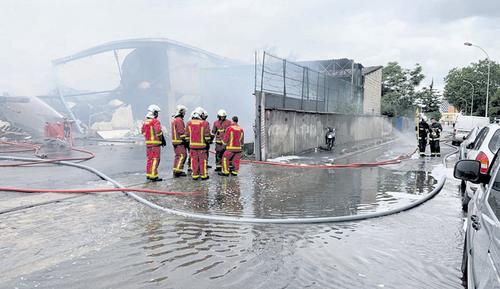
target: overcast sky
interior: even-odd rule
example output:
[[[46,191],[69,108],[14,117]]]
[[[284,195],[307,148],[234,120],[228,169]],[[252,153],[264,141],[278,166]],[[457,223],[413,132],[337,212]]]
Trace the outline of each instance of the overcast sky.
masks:
[[[1,0],[0,7],[0,93],[6,91],[12,94],[43,94],[52,86],[50,61],[108,41],[130,38],[155,37],[164,37],[195,46],[219,55],[252,63],[255,49],[265,49],[278,55],[296,60],[306,60],[350,57],[366,66],[383,65],[390,61],[397,61],[408,68],[416,63],[422,64],[429,83],[432,76],[438,88],[443,86],[443,79],[450,68],[466,65],[485,56],[478,48],[464,46],[463,42],[468,41],[478,44],[487,50],[493,60],[500,61],[500,0],[411,0],[323,1],[319,0],[289,1],[260,0],[256,1],[216,0],[197,1],[139,0],[134,1],[78,0],[40,1]]]

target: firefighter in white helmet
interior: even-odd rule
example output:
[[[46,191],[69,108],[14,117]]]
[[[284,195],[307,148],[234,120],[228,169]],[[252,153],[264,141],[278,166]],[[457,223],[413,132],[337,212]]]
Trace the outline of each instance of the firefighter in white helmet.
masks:
[[[163,180],[158,176],[158,168],[160,161],[161,151],[161,147],[166,145],[166,143],[162,130],[161,124],[158,118],[159,113],[161,110],[157,105],[153,104],[148,107],[145,121],[144,122],[141,131],[145,138],[147,162],[146,167],[146,178],[151,181],[159,181]]]
[[[221,171],[222,165],[222,157],[224,153],[223,137],[227,128],[232,125],[231,121],[227,119],[227,114],[225,110],[221,109],[217,112],[217,117],[218,119],[214,122],[212,130],[212,134],[215,135],[215,140],[216,144],[215,148],[216,154],[216,166],[215,171]]]
[[[187,158],[187,151],[186,147],[187,145],[185,124],[183,120],[187,109],[184,105],[179,105],[176,107],[176,111],[171,122],[171,132],[172,144],[174,148],[175,157],[174,155],[173,174],[174,178],[179,177],[186,176],[186,173],[184,171],[184,165]]]

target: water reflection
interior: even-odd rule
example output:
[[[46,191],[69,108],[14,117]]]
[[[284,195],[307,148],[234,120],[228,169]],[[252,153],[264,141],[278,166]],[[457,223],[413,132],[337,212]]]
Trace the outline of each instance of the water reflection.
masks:
[[[234,178],[214,177],[207,182],[193,182],[189,180],[178,182],[168,182],[159,186],[164,189],[203,192],[202,196],[184,197],[144,196],[167,208],[198,213],[250,217],[271,218],[316,217],[338,216],[360,214],[391,209],[415,201],[418,197],[431,191],[437,182],[427,167],[423,166],[409,166],[407,172],[400,169],[394,170],[390,168],[376,167],[357,169],[325,170],[305,170],[299,169],[283,170],[267,166],[253,165],[247,165],[242,168],[242,174],[246,178]]]

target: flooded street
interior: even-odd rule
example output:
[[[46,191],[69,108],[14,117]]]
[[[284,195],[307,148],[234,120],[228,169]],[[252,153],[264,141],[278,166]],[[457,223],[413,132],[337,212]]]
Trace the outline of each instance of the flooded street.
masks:
[[[463,240],[460,201],[455,181],[449,178],[440,194],[417,208],[391,216],[355,222],[287,225],[211,222],[174,216],[145,206],[119,193],[77,196],[63,201],[0,214],[0,288],[280,288],[461,288],[460,267]],[[205,194],[194,196],[144,196],[160,205],[177,210],[210,215],[268,218],[307,218],[361,214],[386,210],[412,202],[431,191],[442,176],[451,174],[451,169],[443,169],[440,159],[420,159],[412,158],[399,164],[372,168],[327,170],[309,169],[292,169],[259,165],[244,165],[238,178],[225,178],[214,175],[208,182],[194,182],[188,179],[171,179],[144,187],[177,191],[197,191]],[[124,173],[122,167],[110,166],[98,153],[124,155],[122,162],[140,170],[141,148],[93,146],[99,156],[88,163],[106,171],[124,185],[143,182],[142,172]],[[40,172],[25,186],[56,187],[62,186],[47,181],[47,176],[68,171],[62,183],[66,187],[105,186],[104,182],[73,168],[52,167],[45,169],[31,167],[10,169],[5,172],[20,175],[19,170]],[[372,161],[389,157],[414,147],[387,145],[362,153],[357,157]],[[22,203],[19,199],[42,198],[42,195],[26,195],[14,193],[2,193],[2,206],[7,207]],[[163,162],[160,171],[167,175],[171,166],[168,156]],[[74,176],[79,176],[80,182],[69,182]],[[67,198],[67,195],[58,195],[53,198]],[[52,195],[44,194],[44,200]]]

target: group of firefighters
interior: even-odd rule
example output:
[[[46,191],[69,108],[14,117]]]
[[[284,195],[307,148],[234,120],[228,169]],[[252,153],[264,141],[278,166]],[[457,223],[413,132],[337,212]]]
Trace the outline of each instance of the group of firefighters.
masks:
[[[431,157],[440,157],[440,143],[439,145],[440,134],[443,129],[440,123],[437,122],[435,118],[431,118],[431,124],[429,125],[426,121],[424,117],[421,117],[417,129],[418,143],[419,151],[421,158],[426,156],[425,152],[427,144],[427,139],[429,139],[429,144],[431,153]]]
[[[244,131],[238,124],[238,117],[234,116],[231,120],[227,119],[227,113],[222,109],[218,110],[217,117],[211,130],[208,120],[208,114],[203,108],[199,107],[193,110],[189,121],[185,124],[184,119],[187,109],[184,105],[177,105],[171,124],[171,139],[175,154],[173,168],[173,177],[180,177],[187,176],[183,169],[187,159],[192,180],[205,180],[209,178],[207,169],[210,168],[208,161],[210,144],[215,140],[216,171],[223,176],[238,175],[240,162],[244,141]],[[141,131],[145,138],[147,159],[146,176],[149,181],[159,181],[163,180],[158,175],[158,166],[160,162],[161,147],[166,146],[166,141],[158,116],[161,108],[153,104],[148,107],[148,111]]]

